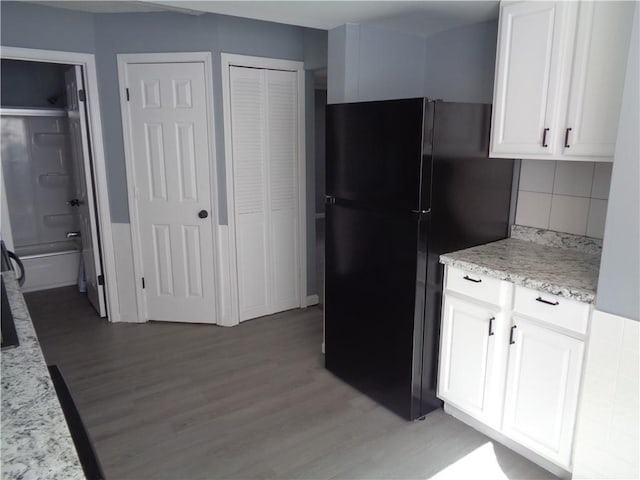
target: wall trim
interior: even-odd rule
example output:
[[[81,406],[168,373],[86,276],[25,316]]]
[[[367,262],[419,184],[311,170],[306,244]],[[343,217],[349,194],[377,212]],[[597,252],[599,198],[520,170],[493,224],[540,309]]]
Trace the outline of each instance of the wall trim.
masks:
[[[295,71],[297,75],[298,99],[298,197],[299,295],[300,307],[304,309],[307,305],[307,285],[306,186],[305,108],[305,71],[303,62],[270,58],[221,53],[225,154],[228,231],[229,237],[227,254],[229,261],[229,281],[230,311],[227,325],[239,325],[238,285],[236,255],[236,237],[235,233],[233,172],[230,100],[229,70],[231,66],[240,66],[256,68]]]
[[[90,133],[89,141],[94,163],[94,179],[96,190],[96,205],[98,213],[99,236],[102,248],[103,273],[105,277],[105,291],[107,302],[107,317],[110,322],[120,322],[120,313],[119,300],[117,292],[117,274],[115,264],[115,254],[112,233],[108,186],[100,110],[100,105],[95,58],[94,54],[37,49],[2,46],[0,56],[6,59],[22,60],[74,65],[81,66],[86,76],[86,104],[88,108],[88,126]]]
[[[318,294],[314,294],[312,295],[308,295],[306,298],[306,306],[311,306],[318,305],[319,303],[319,296]]]
[[[118,75],[120,104],[125,152],[125,161],[133,259],[134,281],[137,308],[138,320],[142,322],[149,320],[146,307],[145,297],[141,283],[137,279],[143,278],[142,253],[139,231],[139,223],[136,198],[135,175],[133,165],[133,140],[131,136],[131,125],[128,104],[126,97],[123,93],[128,83],[127,74],[127,68],[128,64],[152,63],[203,63],[205,75],[205,92],[207,103],[207,131],[209,140],[210,179],[211,189],[210,193],[212,209],[211,216],[211,222],[213,249],[213,270],[215,289],[214,295],[215,325],[220,319],[218,262],[217,255],[218,247],[217,226],[219,217],[217,195],[217,161],[215,153],[215,140],[214,129],[212,52],[167,52],[159,53],[117,54]]]

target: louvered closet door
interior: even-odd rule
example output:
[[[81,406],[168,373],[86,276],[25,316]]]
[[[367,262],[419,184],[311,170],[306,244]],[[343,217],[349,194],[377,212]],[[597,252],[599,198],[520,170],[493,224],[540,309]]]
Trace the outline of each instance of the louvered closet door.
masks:
[[[231,116],[237,267],[239,311],[240,321],[269,314],[299,306],[297,224],[298,209],[297,186],[297,80],[295,72],[289,72],[240,67],[230,67]]]
[[[267,131],[270,214],[270,252],[271,308],[273,312],[299,307],[298,255],[297,234],[298,228],[297,189],[297,140],[298,136],[297,101],[297,76],[295,72],[267,70],[266,74],[267,94]]]

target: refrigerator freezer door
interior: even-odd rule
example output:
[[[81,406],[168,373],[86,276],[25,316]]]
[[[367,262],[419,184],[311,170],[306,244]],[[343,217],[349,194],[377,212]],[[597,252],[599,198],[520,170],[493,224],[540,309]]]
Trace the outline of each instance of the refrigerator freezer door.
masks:
[[[327,111],[326,191],[328,196],[360,203],[370,206],[379,206],[393,210],[416,210],[420,207],[424,98],[400,100],[329,105]]]
[[[397,212],[359,208],[349,204],[327,204],[325,320],[326,367],[335,375],[354,386],[399,415],[410,420],[418,416],[421,376],[413,369],[421,367],[422,335],[422,310],[424,302],[425,262],[426,245],[420,247],[420,237],[426,240],[428,229],[428,217],[409,212]]]

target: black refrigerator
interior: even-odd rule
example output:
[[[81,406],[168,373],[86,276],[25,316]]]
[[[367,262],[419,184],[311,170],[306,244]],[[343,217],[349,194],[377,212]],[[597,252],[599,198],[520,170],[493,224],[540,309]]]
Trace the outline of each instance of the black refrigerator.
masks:
[[[450,103],[417,98],[387,101],[337,104],[327,106],[325,301],[325,365],[330,372],[406,419],[416,419],[439,407],[436,389],[443,268],[439,261],[440,254],[506,238],[508,232],[513,166],[513,160],[488,158],[491,106],[484,104]]]

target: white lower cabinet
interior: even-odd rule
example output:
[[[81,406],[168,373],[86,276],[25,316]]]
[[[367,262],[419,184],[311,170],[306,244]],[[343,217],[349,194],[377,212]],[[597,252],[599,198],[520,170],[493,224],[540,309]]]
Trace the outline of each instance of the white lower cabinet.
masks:
[[[566,468],[570,465],[572,439],[575,421],[583,353],[583,341],[515,315],[512,322],[513,334],[509,350],[503,421],[502,429],[504,434],[523,445]]]
[[[542,459],[567,471],[571,471],[571,453],[583,358],[584,341],[590,310],[588,305],[552,295],[513,285],[508,282],[487,279],[500,285],[503,295],[486,295],[485,298],[500,298],[500,306],[479,301],[475,291],[480,287],[470,283],[468,295],[460,282],[449,284],[448,279],[467,275],[475,280],[483,278],[448,266],[442,314],[441,343],[438,384],[438,396],[447,404],[523,447]]]
[[[503,315],[496,309],[489,308],[476,302],[465,300],[450,295],[445,298],[443,309],[442,330],[442,348],[439,367],[439,396],[469,414],[491,425],[497,425],[498,420],[495,393],[498,388],[496,374],[497,364],[500,360],[496,346],[496,332],[504,321]]]

